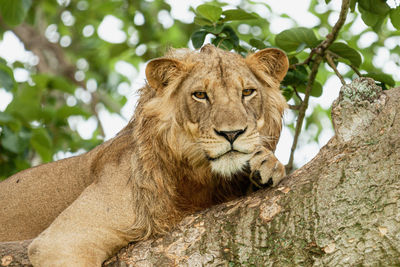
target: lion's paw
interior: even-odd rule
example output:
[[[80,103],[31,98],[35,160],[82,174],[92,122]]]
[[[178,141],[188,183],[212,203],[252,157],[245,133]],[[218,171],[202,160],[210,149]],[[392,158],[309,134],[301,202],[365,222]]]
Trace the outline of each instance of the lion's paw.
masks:
[[[272,151],[262,147],[254,153],[252,157],[249,162],[250,168],[250,180],[255,186],[259,188],[263,188],[272,186],[276,186],[286,175],[284,166],[275,156]]]

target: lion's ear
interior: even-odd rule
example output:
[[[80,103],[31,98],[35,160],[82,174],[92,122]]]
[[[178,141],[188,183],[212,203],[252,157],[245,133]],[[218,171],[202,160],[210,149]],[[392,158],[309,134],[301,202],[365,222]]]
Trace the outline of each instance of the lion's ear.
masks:
[[[185,69],[184,64],[177,60],[166,58],[159,58],[157,59],[151,60],[148,64],[146,68],[146,76],[148,83],[151,87],[155,89],[159,89],[163,88],[169,84],[175,79],[183,73]]]
[[[248,56],[246,59],[251,68],[257,71],[261,71],[278,80],[279,82],[282,81],[286,74],[289,66],[289,62],[287,57],[285,53],[281,50],[276,48],[266,48]]]

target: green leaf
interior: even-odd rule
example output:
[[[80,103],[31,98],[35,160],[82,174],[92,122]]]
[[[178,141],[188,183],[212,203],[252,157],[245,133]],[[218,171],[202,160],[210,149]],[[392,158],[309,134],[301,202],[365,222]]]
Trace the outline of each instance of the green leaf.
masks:
[[[289,52],[294,51],[303,43],[305,43],[306,47],[313,48],[317,46],[320,42],[316,37],[313,30],[306,28],[302,27],[298,27],[283,31],[276,36],[275,39],[276,45],[284,50]]]
[[[19,171],[26,169],[32,166],[31,165],[27,160],[19,159],[21,158],[16,158],[12,161],[14,161],[16,168],[16,172]]]
[[[52,160],[52,141],[48,132],[43,128],[32,129],[32,136],[30,142],[32,146],[40,156],[44,162],[48,162]]]
[[[289,70],[284,78],[284,79],[282,82],[283,85],[293,85],[291,86],[305,85],[307,82],[308,78],[308,74],[307,69],[303,66],[299,66],[295,68],[297,69],[289,69]]]
[[[231,42],[234,46],[238,46],[239,44],[239,38],[236,33],[231,26],[225,26],[222,31],[222,33],[225,33],[227,35]]]
[[[196,16],[194,19],[194,23],[201,26],[210,25],[214,24],[211,21],[200,16]]]
[[[337,42],[332,44],[329,48],[329,50],[341,57],[349,60],[354,66],[358,67],[361,65],[362,59],[360,53],[346,44],[344,43]]]
[[[294,91],[292,87],[282,86],[281,89],[282,95],[285,97],[286,101],[289,101],[292,97],[294,93]]]
[[[299,63],[299,59],[297,57],[293,56],[289,57],[289,65],[291,65]]]
[[[363,76],[372,78],[376,81],[378,81],[382,83],[386,84],[392,87],[396,86],[395,85],[395,82],[393,78],[389,75],[384,73],[380,73],[372,72],[364,75]]]
[[[50,78],[51,80],[51,76],[48,74],[43,73],[40,73],[32,75],[32,79],[36,85],[36,86],[40,88],[47,89],[47,85]]]
[[[23,152],[24,150],[27,146],[27,140],[29,140],[29,136],[24,133],[21,132],[17,134],[13,132],[6,127],[4,127],[2,132],[1,145],[7,150],[17,154]]]
[[[225,22],[227,21],[244,20],[258,19],[259,17],[254,13],[249,13],[241,9],[233,9],[229,10],[226,10],[222,12],[222,15],[226,16],[221,20]]]
[[[214,39],[213,38],[212,43],[213,45],[222,49],[228,50],[228,51],[233,49],[234,47],[234,45],[229,39],[218,37]]]
[[[400,6],[398,6],[394,9],[391,9],[390,12],[390,18],[391,22],[396,29],[399,30],[400,30]]]
[[[365,24],[371,27],[375,32],[379,32],[384,21],[386,17],[386,14],[382,15],[376,14],[364,9],[360,6],[359,5],[359,10],[361,14],[361,17]]]
[[[55,76],[48,74],[43,73],[39,73],[39,74],[32,75],[32,78],[38,88],[59,90],[70,94],[74,94],[75,90],[75,86],[72,82],[61,76]]]
[[[31,0],[1,0],[0,3],[0,12],[5,22],[10,25],[13,26],[17,25],[23,22],[28,11],[31,6],[32,2]]]
[[[75,86],[69,81],[63,77],[59,76],[54,76],[53,78],[52,76],[48,82],[48,88],[50,89],[54,89],[69,93],[70,94],[74,94],[75,90]]]
[[[296,53],[298,53],[304,50],[307,46],[307,44],[306,43],[303,43],[299,44],[299,45],[296,50]]]
[[[205,31],[213,34],[216,35],[220,33],[221,33],[221,32],[225,26],[222,22],[221,24],[217,24],[214,26],[215,25],[209,26],[203,26],[202,29],[205,30]]]
[[[316,81],[314,81],[313,86],[311,92],[311,94],[310,95],[314,97],[320,97],[322,94],[323,88],[321,84],[322,83],[320,83]]]
[[[196,9],[196,13],[212,22],[217,22],[219,19],[222,13],[222,8],[220,7],[208,4],[201,4],[203,5],[199,5]]]
[[[358,0],[359,5],[365,10],[371,13],[377,14],[380,15],[385,15],[390,11],[390,7],[387,5],[386,1],[378,0]]]
[[[0,112],[0,125],[2,125],[12,121],[13,119],[13,117],[9,114],[4,112]]]
[[[62,120],[67,119],[69,116],[80,115],[87,119],[88,118],[92,115],[79,106],[68,106],[64,105],[56,111],[56,117]]]
[[[193,45],[196,49],[198,49],[203,45],[205,38],[208,33],[209,32],[203,31],[197,31],[192,34],[191,38]]]
[[[361,15],[362,19],[366,25],[371,26],[371,27],[375,25],[378,22],[379,18],[379,17],[372,13],[359,7],[359,8]]]
[[[13,72],[9,67],[4,64],[0,63],[0,88],[4,88],[5,90],[9,91],[13,90],[16,86],[15,80],[14,79]]]
[[[355,7],[357,2],[357,0],[350,0],[350,8],[351,12],[354,12],[355,11]]]
[[[41,104],[40,102],[41,98],[41,89],[36,86],[32,87],[26,84],[22,85],[24,86],[19,86],[18,90],[14,95],[13,101],[7,106],[6,111],[14,116],[19,118],[21,121],[28,122],[34,120],[40,120]]]
[[[311,96],[316,97],[320,97],[322,94],[322,86],[319,82],[315,81],[314,81],[310,94]],[[306,86],[305,84],[297,86],[297,91],[305,94]]]
[[[257,39],[253,38],[252,37],[249,41],[249,43],[251,46],[261,50],[262,49],[266,48],[267,47],[262,40]]]

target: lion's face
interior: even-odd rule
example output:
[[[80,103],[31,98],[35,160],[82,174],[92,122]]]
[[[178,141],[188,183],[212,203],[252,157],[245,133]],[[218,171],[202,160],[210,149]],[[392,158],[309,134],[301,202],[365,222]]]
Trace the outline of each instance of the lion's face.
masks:
[[[226,58],[217,58],[200,62],[192,70],[196,75],[187,78],[182,84],[179,102],[183,108],[187,127],[190,131],[195,143],[204,151],[204,155],[210,162],[213,171],[227,176],[240,170],[246,165],[256,147],[262,144],[260,132],[264,119],[262,105],[263,87],[241,57],[232,57]]]
[[[175,83],[171,84],[172,77],[166,77],[164,69],[161,86],[168,87],[162,94],[163,99],[168,98],[168,104],[174,106],[175,113],[173,118],[186,134],[178,138],[189,139],[187,143],[191,143],[191,153],[201,154],[210,164],[212,171],[227,177],[244,169],[257,147],[264,145],[274,149],[281,127],[281,118],[283,110],[286,104],[279,91],[279,82],[283,74],[280,73],[279,79],[267,74],[256,58],[256,54],[249,58],[245,59],[238,55],[215,48],[211,46],[205,46],[200,53],[192,53],[189,61],[174,61],[173,69],[181,69],[183,74],[181,80],[175,78]],[[149,72],[147,72],[149,82],[152,87],[160,86],[152,83]],[[174,71],[170,76],[177,75]],[[157,69],[163,68],[157,65]]]

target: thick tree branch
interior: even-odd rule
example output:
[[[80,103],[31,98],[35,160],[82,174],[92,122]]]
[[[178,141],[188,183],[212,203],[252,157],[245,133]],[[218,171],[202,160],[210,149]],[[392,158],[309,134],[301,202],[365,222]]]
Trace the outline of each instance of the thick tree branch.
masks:
[[[6,242],[0,243],[0,266],[14,267],[15,266],[31,266],[27,253],[27,248],[31,242],[33,240],[27,240],[23,241],[11,242]]]

